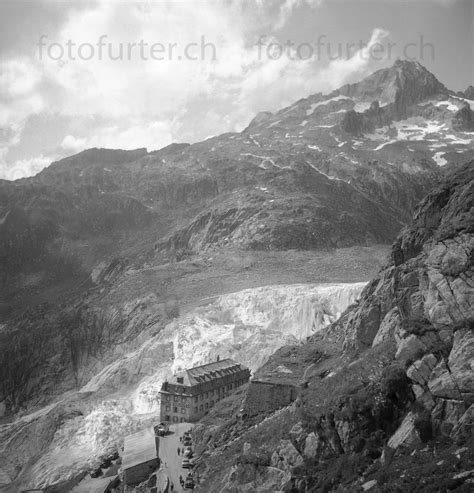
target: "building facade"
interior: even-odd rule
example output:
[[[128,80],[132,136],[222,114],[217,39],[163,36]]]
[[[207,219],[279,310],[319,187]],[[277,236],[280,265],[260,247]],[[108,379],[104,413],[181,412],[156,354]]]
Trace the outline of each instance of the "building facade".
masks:
[[[160,420],[172,422],[193,422],[198,420],[208,412],[218,401],[227,396],[241,386],[249,381],[251,371],[246,367],[230,359],[225,359],[186,370],[169,381],[164,382],[161,389]]]

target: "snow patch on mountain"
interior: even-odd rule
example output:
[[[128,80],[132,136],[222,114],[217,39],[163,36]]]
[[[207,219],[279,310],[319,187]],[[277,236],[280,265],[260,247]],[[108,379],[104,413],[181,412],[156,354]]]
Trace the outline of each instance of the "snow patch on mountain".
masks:
[[[327,100],[315,103],[310,104],[310,108],[306,110],[306,115],[308,116],[312,114],[313,114],[317,107],[324,106],[332,102],[335,102],[343,100],[350,100],[352,99],[346,96],[340,95],[335,97],[334,97]]]
[[[433,160],[440,166],[446,165],[447,161],[444,157],[445,152],[440,151],[442,152],[436,152],[433,156]]]
[[[440,101],[435,104],[436,107],[443,107],[451,111],[455,112],[459,110],[458,106],[454,104],[448,100],[444,101]]]

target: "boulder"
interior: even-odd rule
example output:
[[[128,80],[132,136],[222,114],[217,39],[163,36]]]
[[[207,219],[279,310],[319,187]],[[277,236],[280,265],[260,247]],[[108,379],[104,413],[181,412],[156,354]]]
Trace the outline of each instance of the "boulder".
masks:
[[[452,435],[452,434],[460,422],[466,412],[466,405],[463,401],[439,398],[431,413],[433,425],[434,425],[435,429],[445,435]]]
[[[410,360],[412,361],[418,359],[418,358],[422,352],[426,351],[426,346],[417,336],[413,335],[409,335],[409,336],[401,340],[398,346],[395,358],[405,365]]]
[[[318,457],[321,450],[321,441],[318,435],[312,432],[306,437],[304,451],[304,456],[307,458],[313,459]]]
[[[414,425],[416,417],[415,413],[409,412],[399,427],[389,440],[388,443],[388,447],[395,449],[401,446],[408,446],[420,441]]]
[[[301,450],[301,448],[303,448],[305,442],[306,434],[300,421],[293,426],[289,432],[290,437],[293,443],[296,444],[297,448]]]
[[[430,410],[435,406],[435,402],[431,393],[423,387],[415,383],[412,387],[417,402],[422,405],[425,409]]]
[[[474,404],[471,404],[467,410],[461,417],[451,431],[451,435],[453,438],[464,437],[468,438],[472,436],[472,431],[474,424]]]
[[[436,357],[432,354],[428,354],[419,360],[415,361],[407,370],[407,376],[413,381],[423,386],[427,384],[428,381],[433,370],[437,363]]]
[[[449,399],[455,399],[460,400],[462,397],[459,390],[445,361],[444,360],[439,362],[433,370],[428,383],[428,387],[430,391],[434,396]]]
[[[474,394],[474,332],[469,329],[465,328],[455,332],[454,337],[453,346],[448,359],[449,368],[458,388],[461,394]]]
[[[362,484],[361,488],[362,486],[363,491],[368,491],[375,487],[377,484],[377,480],[370,480],[363,484]]]
[[[240,464],[232,467],[223,481],[223,486],[221,491],[225,492],[244,493],[261,493],[269,491],[288,491],[287,487],[291,480],[291,474],[274,467],[256,467],[250,464]]]
[[[299,453],[290,440],[281,440],[279,446],[275,451],[272,456],[270,465],[284,471],[292,471],[296,467],[300,466],[304,463],[304,459]]]
[[[454,336],[453,345],[447,362],[441,361],[433,370],[428,385],[431,392],[436,396],[449,399],[466,400],[470,403],[473,401],[474,393],[474,334],[470,329],[464,328],[455,332]]]
[[[396,332],[400,327],[401,320],[399,314],[398,309],[399,308],[395,307],[388,312],[385,316],[382,321],[375,337],[371,346],[374,347],[381,343],[394,337]]]
[[[462,234],[456,237],[436,244],[430,251],[426,261],[427,267],[427,278],[423,285],[423,294],[425,301],[425,315],[435,327],[440,328],[460,322],[473,321],[473,313],[471,301],[474,297],[474,288],[468,279],[472,276],[470,253],[474,247],[474,238],[467,234]]]
[[[350,422],[345,420],[341,421],[336,421],[335,426],[338,435],[340,439],[341,446],[345,449],[350,440],[351,434],[353,427],[352,427]]]

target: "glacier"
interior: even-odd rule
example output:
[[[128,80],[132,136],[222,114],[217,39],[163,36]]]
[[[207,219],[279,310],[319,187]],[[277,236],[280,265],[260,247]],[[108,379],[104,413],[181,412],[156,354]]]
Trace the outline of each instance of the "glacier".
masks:
[[[284,345],[299,342],[338,319],[344,310],[358,298],[366,283],[341,283],[337,284],[301,284],[265,286],[222,295],[207,301],[183,314],[157,333],[143,333],[129,350],[121,349],[121,355],[112,363],[101,370],[78,391],[69,393],[56,402],[34,413],[20,417],[12,423],[0,426],[0,443],[4,444],[0,452],[0,475],[14,479],[19,464],[30,463],[17,478],[22,487],[35,488],[66,481],[74,481],[84,470],[93,466],[100,456],[120,447],[124,436],[155,421],[159,411],[159,391],[163,382],[180,370],[207,363],[218,358],[232,358],[246,365],[254,372],[266,361],[271,354]]]

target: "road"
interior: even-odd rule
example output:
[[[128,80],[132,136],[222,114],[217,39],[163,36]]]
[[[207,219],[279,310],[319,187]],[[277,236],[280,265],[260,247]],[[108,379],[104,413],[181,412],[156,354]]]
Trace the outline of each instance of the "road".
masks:
[[[185,490],[180,486],[179,479],[180,474],[184,479],[188,473],[189,469],[184,469],[181,467],[182,459],[182,455],[178,456],[177,451],[178,447],[182,448],[183,446],[179,440],[179,438],[184,432],[192,429],[193,425],[192,423],[178,423],[170,425],[170,432],[164,437],[159,437],[159,456],[161,460],[161,465],[174,485],[174,492],[191,491],[189,490]]]

